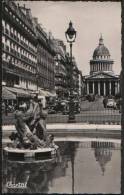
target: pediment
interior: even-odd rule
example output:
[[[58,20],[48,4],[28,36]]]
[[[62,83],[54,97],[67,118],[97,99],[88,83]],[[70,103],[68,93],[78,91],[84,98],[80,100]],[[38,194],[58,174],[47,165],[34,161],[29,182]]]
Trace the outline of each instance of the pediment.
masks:
[[[87,79],[113,79],[111,78],[116,79],[118,78],[118,77],[112,74],[108,73],[100,72],[102,73],[98,73],[88,76]]]

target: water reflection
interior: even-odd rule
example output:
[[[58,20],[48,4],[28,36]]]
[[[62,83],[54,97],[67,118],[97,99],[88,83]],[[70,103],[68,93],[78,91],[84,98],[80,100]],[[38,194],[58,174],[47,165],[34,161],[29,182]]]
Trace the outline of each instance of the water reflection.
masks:
[[[3,167],[3,193],[46,193],[88,193],[92,192],[96,192],[97,188],[97,183],[102,183],[100,190],[96,193],[104,192],[105,181],[98,175],[97,166],[96,169],[96,173],[94,170],[97,161],[101,168],[101,172],[105,179],[106,180],[112,179],[113,181],[109,186],[107,193],[114,192],[115,188],[118,193],[119,193],[120,171],[120,167],[119,163],[120,155],[117,150],[116,154],[118,158],[117,157],[116,167],[117,173],[113,173],[116,174],[112,176],[111,172],[109,172],[109,177],[107,174],[105,177],[105,170],[107,173],[106,167],[109,161],[115,167],[115,157],[113,161],[112,157],[115,153],[116,148],[114,143],[102,142],[71,142],[58,142],[57,144],[59,145],[61,154],[61,161],[57,159],[54,159],[50,161],[43,161],[34,163],[30,163],[14,162],[4,160]],[[27,188],[23,189],[15,189],[7,188],[6,184],[10,181],[15,184],[20,183],[27,183]],[[91,174],[96,177],[96,181],[90,179]],[[118,178],[117,183],[113,180],[113,176],[117,178]],[[90,189],[90,185],[96,187]]]
[[[95,149],[94,150],[94,154],[96,159],[97,162],[98,160],[102,173],[103,176],[105,172],[105,167],[107,163],[111,160],[112,154],[112,149],[114,149],[114,145],[113,143],[105,142],[97,142],[93,141],[95,142],[91,142],[91,148]]]

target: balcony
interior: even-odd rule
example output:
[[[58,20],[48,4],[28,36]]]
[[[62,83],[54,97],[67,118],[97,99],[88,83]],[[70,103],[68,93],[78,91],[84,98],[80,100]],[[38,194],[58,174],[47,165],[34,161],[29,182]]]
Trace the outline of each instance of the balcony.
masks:
[[[57,81],[56,79],[55,84],[56,86],[60,86],[65,87],[66,85],[66,83],[62,81]]]
[[[4,6],[2,7],[9,6],[11,9],[16,15],[17,16],[29,27],[32,32],[32,24],[28,21],[30,20],[27,20],[25,16],[21,10],[19,8],[14,2],[9,1],[7,2],[8,3],[4,2]]]
[[[37,55],[35,51],[21,40],[21,42],[17,36],[16,36],[11,32],[7,34],[5,31],[2,32],[6,35],[13,41],[24,49],[28,51],[30,53],[34,55],[35,55],[36,58],[36,54]],[[19,41],[20,41],[20,42],[19,43]]]
[[[27,78],[33,81],[34,79],[35,81],[35,74],[32,73],[21,68],[17,66],[12,62],[8,62],[4,61],[2,62],[3,64],[2,68],[3,67],[4,70],[5,68],[6,72],[12,74],[17,75],[22,77]]]
[[[4,9],[4,5],[3,8],[3,17],[5,20],[9,20],[10,25],[12,23],[15,29],[19,28],[17,29],[22,33],[23,30],[23,33],[27,38],[31,40],[31,42],[35,43],[36,44],[35,34],[34,36],[27,31],[16,19],[19,15],[16,16],[16,18],[14,18]],[[32,26],[30,27],[28,26],[34,35],[35,33],[36,32],[32,31]],[[26,17],[23,22],[25,23],[26,19]]]

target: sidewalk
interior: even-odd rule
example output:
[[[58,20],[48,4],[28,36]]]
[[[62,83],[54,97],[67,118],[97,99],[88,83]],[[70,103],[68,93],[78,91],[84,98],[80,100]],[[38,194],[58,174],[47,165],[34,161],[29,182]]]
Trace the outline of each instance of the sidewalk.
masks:
[[[51,123],[53,124],[48,124],[46,125],[48,130],[55,130],[59,131],[64,130],[73,130],[71,131],[76,130],[104,130],[106,131],[113,130],[113,131],[116,130],[114,131],[119,130],[120,132],[121,128],[121,125],[108,125],[102,124],[104,125],[100,124],[92,124],[76,123],[72,123],[74,124],[68,123]],[[15,130],[15,126],[13,125],[4,125],[2,128],[3,132],[4,130],[7,131],[13,131]]]

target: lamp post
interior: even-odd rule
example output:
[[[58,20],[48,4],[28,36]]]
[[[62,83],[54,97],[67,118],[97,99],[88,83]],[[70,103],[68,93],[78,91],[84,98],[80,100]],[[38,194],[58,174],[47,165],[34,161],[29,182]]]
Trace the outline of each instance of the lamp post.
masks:
[[[68,122],[72,123],[77,121],[75,121],[74,106],[74,102],[73,97],[74,99],[73,93],[73,89],[74,91],[73,86],[73,70],[72,55],[72,45],[75,41],[76,36],[76,32],[74,28],[73,27],[72,23],[70,20],[69,26],[66,32],[65,33],[66,39],[69,44],[70,42],[70,95],[69,110],[69,117]]]

